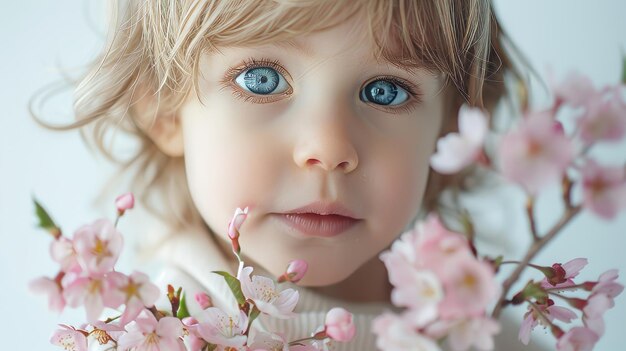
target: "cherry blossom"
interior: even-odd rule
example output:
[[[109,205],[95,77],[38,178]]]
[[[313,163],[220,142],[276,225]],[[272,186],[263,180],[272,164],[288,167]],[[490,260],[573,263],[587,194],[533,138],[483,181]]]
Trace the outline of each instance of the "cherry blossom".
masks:
[[[381,350],[408,351],[442,351],[436,342],[423,334],[417,333],[415,328],[411,327],[409,323],[401,316],[387,312],[375,318],[372,324],[372,331],[377,335],[376,346]]]
[[[64,325],[60,325],[63,329],[59,329],[54,332],[50,339],[51,344],[62,347],[64,350],[71,351],[87,351],[88,347],[87,338],[84,332],[76,330],[72,327]]]
[[[199,323],[197,327],[197,333],[205,340],[211,343],[231,347],[240,348],[247,342],[247,337],[243,334],[247,328],[248,320],[248,316],[243,311],[239,311],[237,316],[231,316],[220,309],[216,307],[210,307],[202,312],[203,322]]]
[[[123,240],[121,235],[110,221],[106,219],[100,219],[89,225],[84,225],[75,232],[73,240],[74,246],[78,257],[78,261],[83,269],[93,274],[100,273],[106,273],[112,270],[119,256],[123,244]]]
[[[612,88],[608,98],[601,95],[594,95],[586,102],[586,112],[577,120],[577,126],[580,132],[580,138],[584,143],[588,145],[598,141],[610,141],[614,142],[619,141],[623,138],[626,131],[626,103],[622,100],[619,88]]]
[[[547,278],[544,278],[541,283],[542,287],[547,289],[552,288],[566,288],[575,285],[573,278],[575,278],[583,268],[587,265],[588,261],[586,258],[577,258],[571,260],[564,264],[554,264],[560,266],[565,273],[561,277],[557,277],[564,282],[558,283],[554,285],[549,282]]]
[[[459,124],[459,133],[450,133],[438,140],[437,145],[437,152],[431,156],[430,163],[432,168],[442,174],[451,174],[456,173],[476,160],[479,156],[482,150],[483,144],[488,131],[488,118],[482,110],[478,108],[472,108],[464,105],[460,107],[458,120]]]
[[[74,279],[70,279],[64,289],[64,297],[70,307],[78,307],[84,304],[87,318],[87,322],[92,323],[98,319],[105,306],[115,308],[119,306],[114,303],[115,299],[115,292],[112,292],[115,288],[107,278],[103,275],[92,275],[94,276],[83,277],[79,276]]]
[[[136,351],[186,351],[183,343],[181,339],[183,335],[183,325],[179,319],[172,317],[163,317],[158,320],[150,313],[145,310],[137,319],[126,326],[128,332],[120,337],[118,341],[118,349],[122,351],[132,349]]]
[[[498,146],[498,154],[501,165],[501,171],[505,178],[521,185],[529,194],[534,195],[543,187],[560,179],[573,158],[573,144],[564,134],[559,123],[555,122],[550,112],[546,111],[529,113],[517,128],[513,129],[503,136]]]
[[[494,346],[494,336],[500,332],[500,326],[497,321],[485,316],[481,316],[474,318],[466,318],[451,320],[439,320],[428,327],[425,331],[428,335],[436,338],[440,338],[447,335],[447,341],[452,351],[464,351],[469,350],[472,346],[476,349],[481,350],[493,350]]]
[[[325,331],[328,336],[334,340],[344,342],[350,341],[354,337],[356,330],[353,321],[353,315],[345,309],[339,307],[335,307],[328,311],[325,318]]]
[[[611,219],[615,217],[620,209],[626,206],[626,174],[623,167],[603,167],[599,165],[593,160],[588,159],[582,171],[583,206],[595,214],[604,219]]]
[[[540,309],[543,316],[551,322],[555,319],[568,323],[577,318],[577,315],[570,309],[563,307],[554,305],[553,300],[548,300],[548,304],[537,305]],[[533,329],[539,324],[547,326],[536,310],[529,305],[529,310],[526,314],[518,335],[519,339],[524,345],[528,345],[530,339],[530,335]]]
[[[53,260],[61,265],[61,269],[65,272],[77,272],[81,270],[81,268],[77,260],[76,252],[74,248],[73,241],[61,235],[59,238],[51,242],[50,247],[50,254]]]
[[[48,308],[52,311],[59,313],[61,313],[65,307],[66,303],[60,283],[58,281],[45,277],[41,277],[34,280],[29,283],[29,290],[34,293],[39,294],[43,294],[47,295],[48,299]]]
[[[120,319],[120,324],[124,326],[134,319],[144,308],[153,306],[160,294],[158,287],[149,281],[149,277],[143,273],[136,271],[129,276],[123,274],[118,272],[113,272],[108,275],[108,278],[114,288],[111,292],[112,305],[118,305],[125,304],[125,308]]]
[[[478,261],[474,257],[467,255],[460,255],[444,265],[445,269],[441,276],[443,283],[445,292],[445,296],[439,305],[439,313],[442,318],[457,318],[469,316],[477,316],[482,314],[487,306],[500,292],[500,286],[495,279],[495,273],[491,265],[485,262]]]
[[[272,351],[287,351],[292,350],[288,345],[288,343],[281,334],[273,333],[257,332],[251,339],[248,344],[249,349],[253,351],[259,351],[263,350]]]
[[[551,70],[548,74],[548,79],[556,99],[558,103],[566,103],[574,107],[579,107],[585,105],[590,98],[598,94],[590,78],[575,71],[569,73],[562,82],[558,82],[557,83]]]
[[[197,329],[198,329],[199,322],[193,317],[187,317],[181,320],[186,331],[184,339],[184,343],[188,351],[201,351],[203,347],[207,344],[201,337]]]
[[[599,336],[591,330],[587,328],[583,327],[574,327],[561,336],[558,340],[557,345],[557,351],[591,351],[596,342],[599,340]]]
[[[624,289],[624,286],[616,281],[619,275],[617,269],[611,269],[601,274],[598,280],[591,290],[591,294],[604,294],[612,299],[621,294]]]
[[[123,214],[126,210],[132,209],[134,206],[135,198],[134,200],[134,195],[131,193],[124,193],[126,194],[119,195],[115,200],[115,205],[117,209],[119,214]]]
[[[228,229],[228,234],[231,239],[235,239],[238,238],[238,234],[242,225],[247,217],[248,213],[248,206],[244,210],[237,208],[233,217],[229,224]]]
[[[296,283],[301,280],[304,276],[308,269],[308,265],[306,261],[299,259],[289,262],[289,263],[284,276],[286,281],[287,280],[293,283]],[[279,282],[281,281],[279,278]]]
[[[286,319],[294,317],[293,311],[299,299],[299,293],[293,289],[286,289],[280,292],[276,289],[274,281],[266,277],[256,275],[251,278],[250,275],[253,271],[253,267],[244,267],[240,278],[242,291],[245,297],[252,300],[258,309],[262,312],[277,318]]]
[[[212,300],[210,296],[204,292],[199,292],[194,295],[194,298],[198,304],[199,304],[202,309],[206,309],[213,306],[213,304]]]
[[[126,334],[125,328],[114,322],[106,323],[101,321],[97,321],[92,324],[93,329],[90,333],[90,337],[94,337],[100,345],[104,345],[109,343],[111,341],[117,342],[121,336],[121,335]]]

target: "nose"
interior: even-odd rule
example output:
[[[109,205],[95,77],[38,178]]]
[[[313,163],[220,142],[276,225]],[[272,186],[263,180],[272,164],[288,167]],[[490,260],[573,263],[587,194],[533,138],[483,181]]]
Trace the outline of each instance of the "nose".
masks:
[[[302,133],[297,133],[297,138],[293,156],[295,162],[299,167],[309,169],[320,168],[328,172],[338,170],[346,175],[358,167],[358,157],[354,142],[350,134],[350,120],[349,116],[337,114],[336,108],[334,113],[313,116],[309,113],[306,114],[312,118],[304,118],[301,127]],[[318,108],[309,110],[321,112],[323,110]]]

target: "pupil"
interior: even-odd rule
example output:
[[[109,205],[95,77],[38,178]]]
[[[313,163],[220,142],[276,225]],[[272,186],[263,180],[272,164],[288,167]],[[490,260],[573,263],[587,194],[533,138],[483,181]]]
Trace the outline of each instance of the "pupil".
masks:
[[[370,101],[382,105],[387,105],[391,104],[396,97],[398,93],[398,89],[395,84],[384,80],[378,80],[369,84],[365,87],[364,96],[365,94],[366,101]]]
[[[280,78],[277,72],[271,68],[265,67],[260,67],[249,70],[246,74],[244,78],[245,84],[253,93],[258,94],[269,94],[275,90],[279,84]]]

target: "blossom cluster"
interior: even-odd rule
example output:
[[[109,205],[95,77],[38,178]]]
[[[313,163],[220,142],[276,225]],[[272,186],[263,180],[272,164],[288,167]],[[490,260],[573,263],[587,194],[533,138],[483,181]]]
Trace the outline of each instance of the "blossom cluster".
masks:
[[[618,274],[616,270],[610,270],[600,276],[598,280],[577,284],[572,281],[587,262],[584,258],[575,259],[563,265],[556,263],[550,267],[537,266],[530,262],[535,255],[561,232],[564,226],[583,210],[587,210],[603,219],[613,219],[626,205],[626,167],[602,165],[588,154],[596,144],[622,142],[626,133],[626,103],[623,97],[625,82],[596,89],[589,78],[577,73],[571,73],[562,83],[551,82],[555,98],[552,106],[543,110],[523,109],[520,123],[495,139],[495,151],[491,157],[487,147],[489,116],[479,108],[461,107],[459,114],[459,131],[445,136],[438,141],[437,151],[431,158],[431,166],[440,173],[451,174],[463,171],[472,164],[479,164],[510,182],[521,187],[527,195],[526,210],[533,241],[522,261],[503,261],[502,257],[492,260],[497,269],[500,264],[509,263],[519,265],[502,285],[502,291],[491,315],[498,317],[502,308],[508,305],[528,304],[528,309],[518,338],[525,344],[529,343],[531,330],[539,324],[546,326],[557,339],[556,350],[591,350],[604,332],[603,313],[614,305],[614,298],[622,292],[624,286],[617,282]],[[559,221],[542,236],[535,223],[535,200],[546,187],[559,182],[562,186],[562,198],[565,210]],[[510,299],[507,294],[527,266],[540,270],[544,276],[543,281],[531,281]],[[565,331],[553,321],[569,323],[578,318],[574,310],[555,304],[555,299],[566,303],[581,312],[583,325]],[[568,134],[559,119],[566,108],[574,117],[574,129]],[[573,189],[580,190],[582,199],[577,204],[572,195]],[[466,347],[454,347],[459,338],[450,340],[454,350],[462,350]],[[576,297],[568,293],[585,291],[586,296]]]
[[[473,346],[481,350],[491,350],[493,346],[493,336],[499,332],[500,327],[497,321],[486,315],[486,309],[499,294],[499,285],[495,279],[494,265],[490,261],[478,259],[474,254],[471,246],[464,236],[446,229],[436,215],[431,215],[426,221],[417,223],[413,230],[403,233],[399,240],[395,241],[390,250],[382,253],[380,257],[386,265],[391,283],[394,287],[391,297],[394,305],[407,308],[402,314],[387,313],[375,319],[372,330],[378,335],[377,345],[380,349],[433,351],[440,350],[437,340],[446,337],[452,351],[464,351]]]
[[[571,73],[561,84],[553,83],[555,99],[551,107],[541,110],[525,110],[519,124],[500,137],[497,143],[495,155],[499,167],[495,168],[485,149],[489,120],[488,115],[478,108],[462,107],[459,113],[459,132],[446,135],[438,141],[437,151],[431,158],[431,167],[442,174],[453,174],[476,162],[488,166],[509,181],[520,185],[532,199],[548,185],[562,181],[568,187],[573,180],[567,170],[578,174],[576,183],[582,188],[584,208],[605,219],[611,219],[626,206],[626,175],[624,166],[605,166],[588,155],[590,148],[600,143],[614,143],[622,141],[626,133],[626,103],[623,98],[624,84],[608,85],[602,89],[596,89],[589,78],[577,73]],[[561,110],[567,107],[574,111],[575,130],[568,135],[558,118]]]
[[[523,290],[516,294],[510,302],[512,304],[528,303],[528,311],[525,315],[519,334],[519,338],[525,345],[529,343],[531,331],[540,324],[548,328],[558,340],[556,350],[591,350],[595,344],[604,333],[604,321],[603,316],[606,311],[614,306],[614,298],[620,294],[624,289],[623,285],[617,282],[618,274],[617,270],[613,269],[602,274],[597,281],[587,281],[577,284],[574,280],[587,263],[585,258],[576,258],[564,264],[555,263],[550,267],[533,267],[545,273],[545,277],[540,281],[530,281]],[[580,312],[583,326],[577,326],[565,331],[555,323],[555,319],[565,323],[569,323],[578,318],[577,314],[571,309],[556,304],[555,301],[562,301]],[[581,291],[589,294],[585,298],[577,297],[566,294]]]
[[[107,349],[143,351],[198,351],[202,350],[255,351],[283,350],[318,351],[328,339],[340,342],[350,341],[356,335],[352,314],[340,307],[333,308],[327,313],[324,325],[307,337],[289,342],[281,332],[263,332],[252,328],[253,321],[261,314],[284,319],[295,317],[294,309],[300,296],[295,289],[280,289],[271,278],[251,274],[254,268],[242,264],[238,240],[239,231],[247,216],[247,210],[237,209],[228,228],[235,255],[241,262],[236,278],[227,272],[213,272],[223,276],[238,302],[237,312],[233,314],[213,305],[211,297],[202,291],[194,296],[203,311],[194,317],[189,314],[182,288],[176,289],[169,284],[166,293],[171,308],[167,311],[159,310],[154,305],[160,295],[159,289],[145,274],[135,271],[130,276],[116,271],[115,267],[123,245],[123,238],[116,228],[119,218],[135,204],[131,193],[122,195],[116,199],[117,219],[114,224],[103,218],[77,229],[72,238],[65,237],[40,204],[35,203],[41,227],[48,230],[55,237],[50,248],[51,258],[59,264],[59,272],[55,278],[42,277],[31,282],[30,287],[34,292],[47,294],[50,310],[60,312],[66,307],[85,307],[87,323],[78,328],[65,325],[53,333],[50,342],[66,350],[85,351],[93,344],[106,345]],[[308,267],[305,261],[293,260],[278,281],[297,283],[304,275]],[[117,316],[100,321],[105,308],[119,311]]]

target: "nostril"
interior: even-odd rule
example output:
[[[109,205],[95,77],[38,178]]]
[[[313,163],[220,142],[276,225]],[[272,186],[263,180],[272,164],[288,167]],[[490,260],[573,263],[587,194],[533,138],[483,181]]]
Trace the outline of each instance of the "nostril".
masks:
[[[321,163],[319,160],[315,159],[310,159],[306,162],[310,165],[315,165]]]

